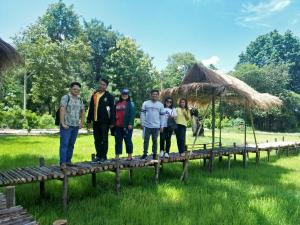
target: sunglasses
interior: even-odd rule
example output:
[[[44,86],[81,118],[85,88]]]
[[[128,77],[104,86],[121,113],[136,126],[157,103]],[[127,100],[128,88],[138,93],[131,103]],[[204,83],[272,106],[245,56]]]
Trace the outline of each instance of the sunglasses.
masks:
[[[172,103],[172,101],[167,101],[167,103]]]

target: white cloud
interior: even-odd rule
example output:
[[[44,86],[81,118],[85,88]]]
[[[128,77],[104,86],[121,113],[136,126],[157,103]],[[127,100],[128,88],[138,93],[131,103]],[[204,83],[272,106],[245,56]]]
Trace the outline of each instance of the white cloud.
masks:
[[[269,26],[266,24],[261,22],[262,20],[271,16],[283,10],[291,4],[291,0],[267,0],[269,1],[264,0],[256,4],[251,3],[243,4],[242,7],[242,11],[241,9],[242,16],[238,17],[236,20],[237,23],[244,26],[254,25],[263,26]]]
[[[211,57],[207,59],[203,59],[202,62],[205,66],[213,65],[217,65],[219,63],[220,59],[218,56],[211,56]]]

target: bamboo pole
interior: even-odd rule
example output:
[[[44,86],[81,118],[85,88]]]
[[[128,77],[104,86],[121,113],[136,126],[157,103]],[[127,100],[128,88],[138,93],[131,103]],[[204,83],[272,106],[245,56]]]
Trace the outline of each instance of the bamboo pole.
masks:
[[[259,150],[258,149],[258,145],[256,136],[254,124],[252,111],[250,109],[249,111],[250,117],[252,130],[253,132],[254,139],[256,148],[256,162],[257,166],[259,164],[260,154]]]
[[[212,147],[210,151],[210,156],[209,167],[209,171],[212,172],[213,168],[213,152],[215,148],[214,143],[215,145],[215,118],[216,120],[215,115],[216,117],[215,112],[215,94],[213,89],[212,104]]]
[[[219,147],[221,150],[222,144],[222,121],[223,117],[222,106],[222,96],[220,96],[219,107],[219,117],[220,115],[219,122]],[[219,162],[223,161],[222,160],[222,156],[219,156]]]
[[[245,102],[244,113],[244,144],[243,159],[243,167],[246,168],[246,153],[247,137],[247,127],[246,123],[247,113],[247,107]]]

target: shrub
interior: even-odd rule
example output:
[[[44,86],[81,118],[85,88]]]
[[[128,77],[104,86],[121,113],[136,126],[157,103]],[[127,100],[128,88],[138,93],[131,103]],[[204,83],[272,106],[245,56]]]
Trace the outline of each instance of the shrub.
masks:
[[[23,124],[23,128],[27,129],[29,133],[33,128],[38,128],[39,126],[39,118],[37,114],[29,110],[25,112],[25,118],[26,118]]]
[[[51,115],[47,114],[43,114],[39,119],[39,128],[53,128],[55,127],[55,123],[54,119]]]

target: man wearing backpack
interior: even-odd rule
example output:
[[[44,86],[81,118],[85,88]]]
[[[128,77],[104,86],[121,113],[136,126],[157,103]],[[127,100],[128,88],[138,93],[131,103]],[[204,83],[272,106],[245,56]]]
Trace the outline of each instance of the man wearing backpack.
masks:
[[[64,169],[68,166],[72,166],[71,160],[73,155],[74,145],[76,141],[78,130],[83,127],[84,123],[85,115],[85,110],[83,102],[79,96],[80,92],[81,84],[77,82],[72,82],[70,86],[70,93],[62,97],[60,103],[59,118],[60,124],[60,164],[62,169]]]
[[[115,123],[115,114],[114,97],[107,90],[109,82],[105,79],[101,79],[100,81],[98,90],[94,92],[91,98],[88,113],[87,119],[88,127],[91,127],[91,122],[93,126],[94,141],[96,152],[96,157],[94,163],[104,162],[107,158],[108,146],[108,136],[109,128],[113,128]]]

